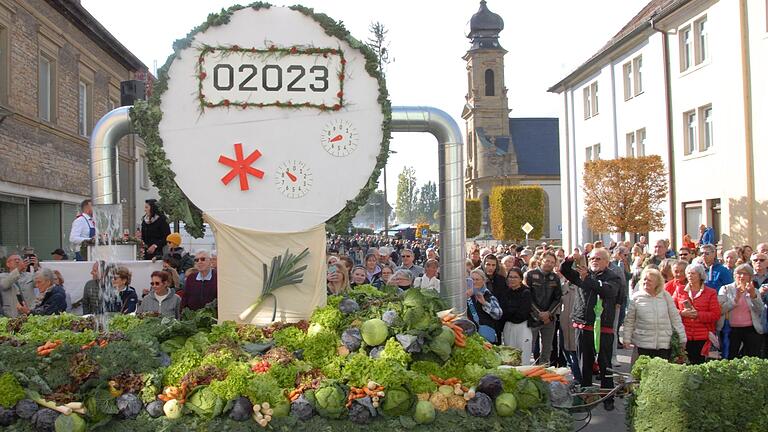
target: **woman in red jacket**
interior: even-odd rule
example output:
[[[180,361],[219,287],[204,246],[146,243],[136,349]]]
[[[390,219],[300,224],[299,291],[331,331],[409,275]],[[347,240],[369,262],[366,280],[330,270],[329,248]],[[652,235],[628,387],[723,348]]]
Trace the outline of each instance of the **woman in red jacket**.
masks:
[[[716,291],[703,285],[707,277],[705,269],[701,264],[692,264],[686,267],[685,273],[688,283],[684,289],[675,292],[674,297],[675,304],[681,315],[687,338],[686,349],[690,364],[698,364],[703,363],[710,346],[709,336],[710,332],[715,332],[716,323],[720,317],[721,310]]]

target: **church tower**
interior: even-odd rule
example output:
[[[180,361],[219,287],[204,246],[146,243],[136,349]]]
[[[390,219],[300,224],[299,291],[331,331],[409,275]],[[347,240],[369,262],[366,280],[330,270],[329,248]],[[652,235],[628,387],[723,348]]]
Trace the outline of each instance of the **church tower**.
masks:
[[[471,47],[463,57],[467,64],[468,90],[462,116],[466,122],[466,148],[465,159],[466,163],[465,180],[467,198],[480,199],[483,212],[483,222],[482,231],[487,234],[490,230],[488,219],[488,197],[493,186],[500,184],[513,184],[512,178],[517,176],[517,163],[514,148],[511,143],[508,99],[504,79],[504,56],[507,52],[499,43],[499,34],[504,28],[503,18],[487,9],[486,0],[481,0],[478,12],[473,15],[470,21],[470,30],[467,36],[471,42]]]

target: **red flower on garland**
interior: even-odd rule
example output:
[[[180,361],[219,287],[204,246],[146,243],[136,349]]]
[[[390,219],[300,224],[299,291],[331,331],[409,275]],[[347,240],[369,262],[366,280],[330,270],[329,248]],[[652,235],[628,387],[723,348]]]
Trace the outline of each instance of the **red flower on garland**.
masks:
[[[257,53],[255,52],[257,51],[255,47],[254,47],[249,50],[253,53]]]
[[[337,104],[333,105],[333,110],[335,111],[339,111],[341,109],[341,105],[340,104]]]
[[[204,80],[207,76],[207,73],[203,71],[204,72],[200,72],[199,77],[200,80]]]
[[[344,79],[344,74],[342,73],[341,72],[338,76],[340,81],[343,81]]]
[[[287,104],[288,107],[293,106],[293,105],[292,101],[288,101]]]
[[[295,47],[291,47],[290,52],[292,54],[296,54],[298,51],[296,47],[294,46]]]
[[[338,99],[339,98],[342,98],[343,96],[343,91],[339,91],[337,94]]]
[[[336,53],[337,55],[337,50],[333,49],[332,50],[331,48],[330,53],[335,55]]]
[[[248,103],[244,102],[241,104],[241,108],[243,109],[247,109],[248,105]]]
[[[205,52],[202,52],[204,53],[200,55],[199,60],[198,58],[199,63],[204,63],[204,56]]]
[[[343,58],[341,60],[341,64],[344,65],[348,62]]]
[[[230,48],[235,51],[241,50],[240,49],[240,47],[238,45],[234,45]]]
[[[327,53],[323,53],[323,57],[326,58],[328,57]]]
[[[222,102],[224,106],[228,107],[230,105],[230,101],[228,99],[224,99]]]

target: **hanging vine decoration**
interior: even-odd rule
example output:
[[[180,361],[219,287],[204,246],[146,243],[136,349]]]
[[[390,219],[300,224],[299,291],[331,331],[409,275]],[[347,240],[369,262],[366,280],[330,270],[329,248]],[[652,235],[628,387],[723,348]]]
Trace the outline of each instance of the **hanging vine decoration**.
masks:
[[[202,212],[188,199],[175,182],[175,174],[163,148],[163,144],[158,131],[158,126],[163,117],[160,108],[161,97],[168,88],[168,72],[172,63],[183,50],[191,47],[195,36],[213,27],[228,24],[233,13],[249,7],[255,10],[271,8],[271,4],[264,2],[256,2],[247,6],[235,5],[214,14],[210,14],[205,22],[195,28],[185,37],[174,42],[173,46],[174,52],[158,71],[158,76],[153,84],[151,96],[148,101],[137,101],[130,114],[134,130],[145,142],[147,149],[147,157],[150,178],[159,191],[161,206],[171,219],[185,221],[185,230],[195,237],[200,238],[204,235]],[[389,155],[389,144],[391,137],[391,107],[384,78],[378,69],[378,61],[373,51],[363,43],[352,37],[343,24],[334,20],[328,16],[303,6],[296,5],[289,8],[311,18],[321,26],[326,34],[344,41],[354,49],[359,50],[366,59],[365,69],[369,75],[377,80],[379,88],[378,101],[384,118],[381,125],[383,136],[375,167],[366,184],[354,199],[347,202],[346,207],[326,222],[329,230],[344,231],[358,211],[366,202],[378,183],[378,179]]]
[[[312,108],[324,111],[339,111],[344,105],[344,83],[346,75],[345,71],[347,62],[341,49],[333,48],[304,48],[293,46],[289,48],[279,47],[272,45],[264,50],[253,47],[247,48],[236,45],[228,46],[214,46],[202,45],[197,60],[198,98],[200,109],[222,107],[236,107],[244,109],[251,107],[272,107],[297,109],[304,108]],[[208,75],[205,65],[205,55],[218,52],[222,55],[229,53],[239,53],[251,55],[262,55],[266,57],[275,56],[281,57],[291,55],[321,55],[326,58],[330,55],[340,56],[340,69],[336,74],[339,81],[339,92],[335,95],[338,102],[332,105],[305,103],[294,103],[290,101],[277,101],[269,103],[258,103],[225,99],[218,102],[208,101],[203,91],[203,83]]]

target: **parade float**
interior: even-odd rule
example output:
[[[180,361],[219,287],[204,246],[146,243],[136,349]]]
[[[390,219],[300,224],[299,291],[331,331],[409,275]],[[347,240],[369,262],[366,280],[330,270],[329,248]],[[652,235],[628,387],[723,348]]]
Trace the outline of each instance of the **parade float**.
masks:
[[[550,396],[565,387],[563,371],[532,367],[520,368],[520,351],[505,347],[489,346],[465,321],[447,314],[440,318],[435,314],[445,306],[433,292],[413,289],[403,295],[362,285],[345,296],[331,296],[326,306],[316,309],[309,321],[279,322],[264,327],[227,321],[216,325],[215,304],[196,312],[186,311],[181,321],[153,316],[112,316],[109,333],[96,333],[94,319],[65,314],[56,317],[0,318],[0,426],[9,431],[54,431],[261,430],[301,431],[320,430],[443,430],[450,428],[473,431],[569,431],[572,418],[565,412],[551,407]]]
[[[149,101],[111,111],[97,124],[91,137],[93,197],[95,205],[114,204],[116,183],[113,170],[116,144],[125,133],[137,132],[147,144],[150,177],[160,192],[162,206],[172,219],[183,220],[191,233],[199,234],[204,221],[215,231],[218,256],[218,302],[198,311],[185,311],[181,320],[148,316],[79,317],[72,315],[0,319],[0,425],[7,431],[66,431],[313,430],[467,430],[568,431],[572,422],[567,412],[553,408],[549,398],[568,398],[565,370],[520,366],[519,351],[488,345],[463,316],[466,308],[464,263],[463,172],[461,133],[448,115],[432,108],[391,108],[373,53],[331,18],[300,6],[283,8],[257,3],[245,7],[237,5],[213,15],[174,45],[174,53],[159,72]],[[387,155],[390,131],[431,132],[440,145],[441,293],[412,289],[405,292],[362,286],[340,296],[326,296],[325,222],[352,216],[374,186]]]

